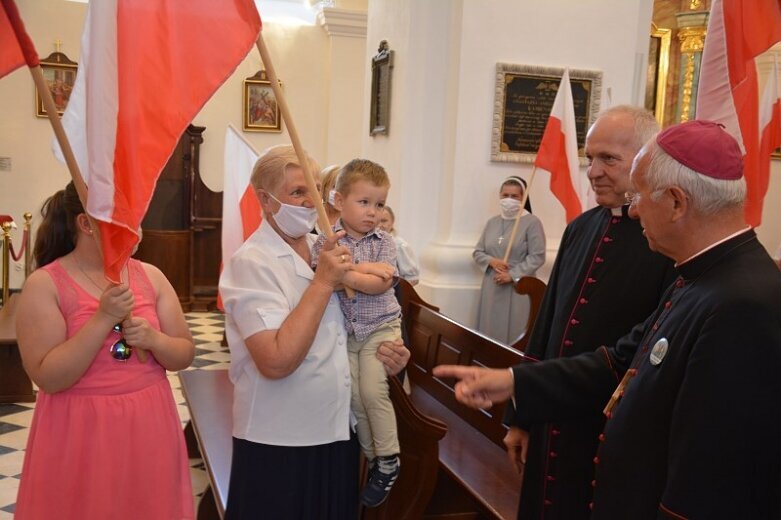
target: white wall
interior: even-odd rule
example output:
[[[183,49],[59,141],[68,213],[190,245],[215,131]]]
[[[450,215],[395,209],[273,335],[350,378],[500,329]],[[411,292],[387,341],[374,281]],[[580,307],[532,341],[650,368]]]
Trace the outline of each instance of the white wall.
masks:
[[[10,214],[17,222],[19,229],[11,234],[16,248],[21,247],[23,212],[33,212],[33,223],[40,219],[39,208],[44,199],[71,180],[66,167],[55,160],[50,150],[52,131],[48,119],[35,117],[35,93],[32,78],[27,68],[23,67],[0,80],[0,156],[12,158],[12,171],[0,171],[0,214]],[[16,2],[27,29],[41,57],[45,58],[55,50],[54,41],[58,39],[62,41],[61,51],[74,61],[78,61],[82,26],[87,6],[78,3],[50,0]],[[23,278],[22,263],[16,263],[11,269],[11,288],[20,287]]]

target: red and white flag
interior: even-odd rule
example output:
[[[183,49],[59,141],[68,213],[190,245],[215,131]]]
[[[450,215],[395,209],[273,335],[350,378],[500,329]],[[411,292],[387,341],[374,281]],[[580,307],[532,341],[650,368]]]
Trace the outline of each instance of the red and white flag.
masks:
[[[25,30],[23,23],[13,0],[0,0],[0,78],[27,64],[30,67],[38,66],[39,60],[35,49]]]
[[[99,222],[106,277],[116,282],[137,240],[137,230],[147,210],[158,178],[185,129],[220,85],[228,78],[250,50],[261,28],[261,22],[253,0],[102,0],[90,2],[82,38],[79,71],[63,122],[89,191],[87,212]]]
[[[568,70],[565,70],[535,159],[535,166],[549,172],[551,176],[550,181],[550,189],[563,206],[566,213],[566,219],[568,223],[582,213],[584,206],[581,199],[580,175],[574,105]]]
[[[254,148],[230,123],[226,131],[224,154],[224,178],[223,201],[222,230],[222,255],[221,272],[224,265],[247,239],[260,225],[262,217],[260,205],[250,181],[253,168],[259,157],[258,153]],[[217,307],[224,311],[221,295],[218,294]]]
[[[774,59],[770,75],[768,79],[760,102],[759,115],[760,145],[759,150],[759,172],[756,190],[752,193],[757,199],[749,201],[752,207],[758,208],[760,219],[763,205],[763,201],[768,189],[771,155],[774,150],[781,146],[781,87],[778,80],[778,68],[777,63]]]
[[[222,256],[223,262],[227,262],[244,242],[259,226],[261,222],[261,208],[250,181],[253,168],[260,155],[255,150],[231,124],[226,131],[225,141],[224,168],[223,212],[222,225]]]
[[[696,119],[714,121],[724,124],[727,131],[736,138],[744,152],[744,175],[747,183],[746,220],[752,227],[761,224],[761,206],[764,195],[761,191],[759,146],[758,87],[755,58],[781,39],[781,5],[778,0],[714,0],[711,6],[710,17],[703,52],[697,98]]]

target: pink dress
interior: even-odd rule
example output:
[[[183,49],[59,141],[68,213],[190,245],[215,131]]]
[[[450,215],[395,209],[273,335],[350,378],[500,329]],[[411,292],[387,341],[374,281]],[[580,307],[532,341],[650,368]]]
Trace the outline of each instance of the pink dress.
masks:
[[[194,518],[191,484],[185,443],[173,396],[164,370],[151,355],[145,364],[140,363],[135,353],[124,363],[110,357],[109,348],[117,339],[117,334],[112,332],[83,376],[69,389],[52,394],[39,391],[27,445],[15,513],[17,519],[122,519],[165,520]],[[60,309],[67,323],[67,337],[72,337],[97,310],[98,302],[71,278],[58,260],[42,268],[52,277],[57,289]],[[135,298],[134,316],[142,317],[159,330],[154,291],[140,263],[131,259],[129,266],[130,285]]]

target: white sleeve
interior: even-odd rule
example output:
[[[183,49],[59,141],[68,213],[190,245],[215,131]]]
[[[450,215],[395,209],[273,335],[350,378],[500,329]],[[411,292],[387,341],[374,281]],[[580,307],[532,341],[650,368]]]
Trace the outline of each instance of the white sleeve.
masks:
[[[278,330],[291,311],[288,299],[282,291],[272,266],[249,254],[232,257],[220,279],[219,288],[223,301],[226,314],[230,315],[243,339],[265,330]]]
[[[400,277],[412,283],[419,281],[419,266],[414,252],[409,244],[403,239],[399,237],[395,237],[397,252],[397,265]]]

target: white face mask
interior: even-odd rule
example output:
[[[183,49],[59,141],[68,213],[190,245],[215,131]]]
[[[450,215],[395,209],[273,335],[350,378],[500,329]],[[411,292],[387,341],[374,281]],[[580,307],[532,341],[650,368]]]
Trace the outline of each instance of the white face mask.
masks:
[[[331,206],[335,208],[335,198],[336,190],[332,188],[329,192],[328,197],[328,202]]]
[[[286,235],[292,238],[300,238],[313,229],[317,218],[317,213],[315,209],[302,206],[295,206],[280,202],[272,193],[268,192],[269,196],[280,204],[280,208],[273,216],[274,220],[282,232]]]
[[[507,197],[509,198],[501,198],[500,203],[501,216],[506,219],[514,218],[517,214],[521,207],[519,200]]]

